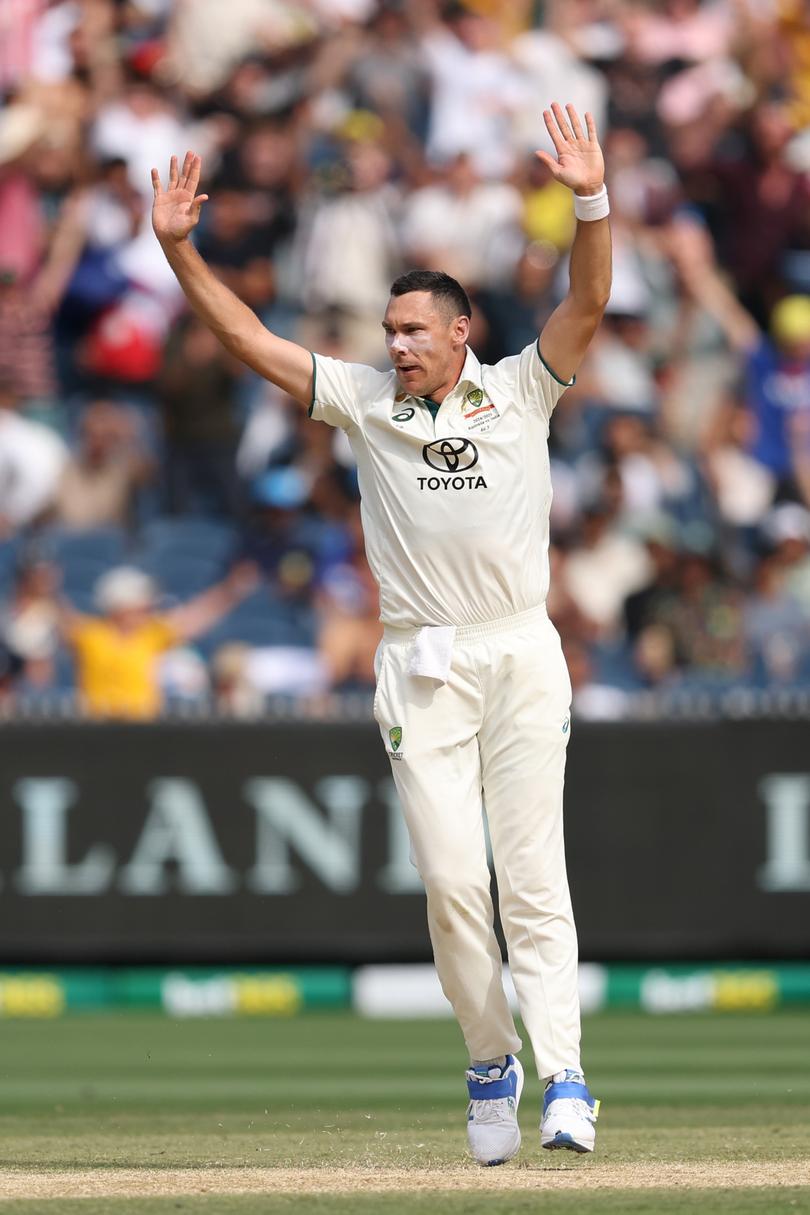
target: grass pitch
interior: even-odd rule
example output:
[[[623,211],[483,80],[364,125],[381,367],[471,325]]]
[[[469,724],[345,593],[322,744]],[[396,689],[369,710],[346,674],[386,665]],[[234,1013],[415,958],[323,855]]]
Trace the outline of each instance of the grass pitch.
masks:
[[[464,1056],[457,1028],[449,1021],[365,1022],[349,1014],[313,1014],[290,1020],[169,1020],[157,1015],[76,1016],[53,1022],[4,1022],[0,1034],[0,1215],[164,1215],[169,1212],[227,1215],[282,1212],[366,1215],[516,1213],[571,1215],[587,1206],[589,1214],[667,1215],[671,1212],[810,1212],[810,1018],[803,1014],[652,1016],[605,1014],[584,1021],[584,1059],[593,1090],[603,1102],[595,1157],[541,1152],[537,1130],[540,1088],[528,1075],[521,1107],[524,1146],[518,1159],[499,1169],[481,1170],[465,1156]]]

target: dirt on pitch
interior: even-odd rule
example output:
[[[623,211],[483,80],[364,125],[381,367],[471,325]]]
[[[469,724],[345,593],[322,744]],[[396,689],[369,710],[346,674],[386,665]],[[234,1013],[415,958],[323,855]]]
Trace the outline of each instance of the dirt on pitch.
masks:
[[[156,1169],[152,1168],[100,1169],[56,1172],[0,1169],[0,1207],[5,1200],[31,1199],[259,1194],[327,1194],[453,1191],[475,1189],[560,1192],[597,1189],[642,1189],[675,1187],[707,1190],[771,1186],[776,1187],[810,1185],[810,1160],[759,1162],[755,1160],[616,1164],[593,1162],[552,1165],[514,1165],[495,1170],[479,1170],[476,1166],[432,1169],[348,1168],[223,1168]]]

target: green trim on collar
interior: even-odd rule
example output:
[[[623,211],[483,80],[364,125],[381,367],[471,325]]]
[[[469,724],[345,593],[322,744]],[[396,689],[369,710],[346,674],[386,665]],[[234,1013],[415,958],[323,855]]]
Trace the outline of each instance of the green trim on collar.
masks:
[[[542,364],[556,382],[564,387],[569,387],[574,385],[576,381],[576,374],[568,381],[561,379],[544,359],[540,349],[540,340],[538,336],[536,343],[537,354]]]
[[[315,355],[313,351],[311,354],[312,364],[312,372],[313,378],[311,400],[308,410],[308,417],[312,417],[315,404],[316,394],[316,388],[317,366]]]
[[[439,403],[430,398],[418,398],[430,412],[434,423],[435,421],[439,410],[441,406]]]

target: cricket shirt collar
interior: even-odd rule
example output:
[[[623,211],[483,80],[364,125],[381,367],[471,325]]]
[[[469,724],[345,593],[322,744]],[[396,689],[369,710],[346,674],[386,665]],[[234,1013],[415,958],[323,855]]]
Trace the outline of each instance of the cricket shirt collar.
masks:
[[[481,365],[477,357],[469,346],[467,346],[465,360],[459,378],[456,383],[447,395],[448,397],[463,387],[482,388],[482,370]],[[431,407],[438,408],[437,403],[431,400],[409,392],[400,386],[398,381],[395,381],[398,390],[395,397],[395,403],[400,404],[408,399],[418,402],[425,407],[433,411]]]

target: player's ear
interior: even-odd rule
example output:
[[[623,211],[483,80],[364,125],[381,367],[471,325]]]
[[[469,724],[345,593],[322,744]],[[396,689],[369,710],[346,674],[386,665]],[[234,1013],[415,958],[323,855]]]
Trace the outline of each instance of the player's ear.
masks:
[[[451,334],[454,344],[463,345],[467,342],[470,330],[470,318],[463,315],[459,315],[454,320]]]

